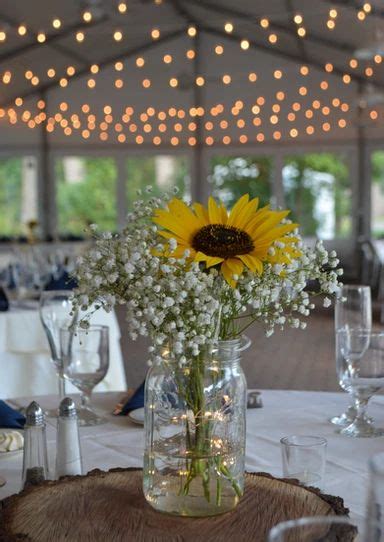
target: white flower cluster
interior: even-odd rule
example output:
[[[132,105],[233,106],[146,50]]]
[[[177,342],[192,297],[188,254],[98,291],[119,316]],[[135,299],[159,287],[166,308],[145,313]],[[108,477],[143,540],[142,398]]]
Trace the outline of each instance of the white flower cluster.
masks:
[[[275,326],[282,328],[286,325],[295,328],[305,329],[307,325],[305,319],[315,307],[312,298],[315,296],[326,295],[323,300],[323,305],[328,308],[331,304],[331,300],[327,295],[333,297],[340,287],[339,277],[343,272],[341,268],[337,269],[339,261],[335,252],[328,253],[324,247],[322,241],[318,241],[314,249],[307,248],[301,241],[295,246],[302,252],[300,256],[287,265],[281,264],[276,265],[264,264],[264,273],[260,276],[247,271],[239,280],[235,289],[227,289],[223,303],[220,335],[235,336],[240,334],[255,321],[264,322],[267,336],[273,335]],[[294,237],[298,238],[298,233],[294,232]]]
[[[338,277],[342,271],[337,269],[338,261],[335,252],[328,254],[320,241],[313,250],[305,247],[300,241],[297,246],[302,255],[288,264],[264,264],[264,272],[260,276],[247,270],[239,277],[235,288],[230,287],[216,269],[204,270],[200,263],[190,263],[188,249],[182,258],[172,258],[172,253],[177,247],[176,239],[170,239],[166,244],[151,219],[156,208],[163,207],[169,196],[147,200],[139,200],[135,203],[133,212],[129,213],[127,226],[119,236],[106,233],[96,234],[97,227],[92,224],[91,229],[96,238],[94,246],[78,260],[77,275],[79,286],[75,298],[75,304],[84,311],[103,307],[110,312],[116,304],[126,304],[128,328],[131,338],[135,339],[139,336],[150,336],[153,345],[150,349],[150,357],[153,362],[161,348],[171,343],[172,349],[181,363],[185,363],[190,355],[197,356],[203,348],[211,346],[218,338],[225,339],[236,337],[255,321],[264,322],[268,336],[272,334],[276,325],[282,328],[285,324],[304,329],[306,324],[304,319],[314,307],[307,290],[309,283],[316,281],[317,293],[333,295],[338,289]],[[271,251],[282,249],[277,242]],[[330,301],[326,296],[324,304],[328,305]],[[87,318],[81,324],[87,326]]]

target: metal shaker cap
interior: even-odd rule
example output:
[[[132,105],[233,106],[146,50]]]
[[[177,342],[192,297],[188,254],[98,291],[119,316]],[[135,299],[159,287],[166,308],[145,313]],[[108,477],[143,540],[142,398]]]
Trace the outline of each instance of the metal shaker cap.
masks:
[[[59,415],[60,417],[71,418],[75,418],[77,417],[76,406],[74,401],[69,397],[65,397],[61,402],[59,408]]]
[[[42,409],[38,403],[34,401],[32,401],[26,410],[26,425],[31,426],[40,426],[44,425],[44,414]]]

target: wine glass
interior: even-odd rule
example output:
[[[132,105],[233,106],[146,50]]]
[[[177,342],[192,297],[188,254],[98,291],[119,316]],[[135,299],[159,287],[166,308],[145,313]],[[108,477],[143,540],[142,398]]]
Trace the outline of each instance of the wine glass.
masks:
[[[347,386],[351,388],[354,397],[357,414],[353,422],[339,432],[345,435],[355,437],[375,437],[384,435],[384,430],[375,428],[372,421],[366,419],[366,410],[370,398],[384,387],[384,332],[375,332],[370,330],[354,329],[342,329],[337,332],[340,346],[340,351],[345,361],[345,373],[343,377]]]
[[[366,542],[380,539],[369,539],[363,522],[350,519],[346,516],[329,515],[325,516],[304,517],[279,523],[269,531],[268,542],[326,542],[343,541]]]
[[[72,299],[72,292],[67,290],[54,290],[41,293],[40,300],[40,317],[49,343],[51,354],[51,359],[55,367],[58,376],[59,394],[60,403],[65,396],[65,382],[63,370],[63,364],[60,351],[60,328],[72,326],[77,320],[77,312],[73,311]],[[48,415],[57,416],[57,409],[48,412]]]
[[[350,395],[350,404],[347,410],[339,416],[335,416],[330,419],[331,423],[342,426],[346,426],[352,423],[357,414],[354,402],[353,391],[344,379],[345,372],[344,367],[344,360],[338,344],[337,331],[341,329],[349,328],[370,330],[372,325],[371,289],[367,286],[355,285],[344,285],[340,290],[336,301],[335,310],[335,328],[336,342],[335,346],[336,362],[336,370],[338,377],[340,387]]]
[[[76,328],[76,329],[61,328],[60,333],[61,353],[63,361],[64,375],[75,386],[81,391],[81,405],[78,411],[79,425],[86,426],[98,425],[106,422],[106,420],[98,416],[91,406],[91,394],[94,387],[106,376],[109,366],[109,326],[90,325],[87,329]]]

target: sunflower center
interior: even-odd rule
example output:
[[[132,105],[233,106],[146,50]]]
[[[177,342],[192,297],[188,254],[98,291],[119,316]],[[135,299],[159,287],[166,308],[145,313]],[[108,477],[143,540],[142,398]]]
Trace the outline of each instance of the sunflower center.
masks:
[[[209,256],[228,258],[238,255],[242,255],[250,253],[254,248],[252,239],[247,232],[235,227],[218,224],[212,224],[203,227],[196,233],[192,241],[192,246],[196,251],[200,251]]]

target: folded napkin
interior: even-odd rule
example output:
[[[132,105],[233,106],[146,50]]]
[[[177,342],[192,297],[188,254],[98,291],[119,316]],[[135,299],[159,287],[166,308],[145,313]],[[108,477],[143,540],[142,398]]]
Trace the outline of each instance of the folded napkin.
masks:
[[[77,282],[74,277],[72,277],[69,273],[65,271],[60,278],[56,279],[52,278],[44,288],[46,291],[57,290],[74,290],[77,286]]]
[[[3,312],[8,311],[9,307],[9,303],[6,295],[3,289],[4,288],[0,288],[0,312]]]
[[[121,405],[116,409],[115,413],[119,415],[126,415],[130,412],[136,409],[144,407],[144,396],[145,380],[136,390],[131,397],[127,400],[125,404]]]
[[[5,428],[18,429],[22,429],[25,423],[25,417],[17,411],[12,408],[6,403],[0,399],[0,427]]]

